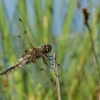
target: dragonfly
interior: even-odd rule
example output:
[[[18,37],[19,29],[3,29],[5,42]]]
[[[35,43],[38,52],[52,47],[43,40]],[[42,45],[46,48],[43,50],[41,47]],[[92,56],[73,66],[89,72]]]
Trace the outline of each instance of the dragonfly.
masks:
[[[54,83],[54,82],[50,75],[50,70],[54,70],[53,66],[52,68],[53,63],[51,63],[51,59],[53,62],[53,56],[49,56],[48,53],[50,53],[52,49],[52,46],[49,44],[45,44],[44,46],[40,46],[34,47],[34,42],[30,39],[29,35],[26,31],[23,21],[19,18],[15,18],[12,24],[12,31],[13,35],[12,36],[12,46],[15,57],[18,59],[18,63],[17,63],[13,66],[7,69],[0,73],[0,75],[3,75],[13,71],[19,68],[23,68],[28,74],[30,76],[31,76],[36,83],[38,82],[47,87],[51,87]]]

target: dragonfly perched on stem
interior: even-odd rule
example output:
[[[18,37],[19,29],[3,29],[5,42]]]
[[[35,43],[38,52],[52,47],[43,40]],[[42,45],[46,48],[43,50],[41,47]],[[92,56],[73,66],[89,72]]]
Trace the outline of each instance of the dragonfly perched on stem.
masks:
[[[53,56],[48,56],[48,53],[52,50],[52,46],[48,44],[47,44],[43,46],[34,47],[34,45],[30,38],[25,29],[25,27],[21,19],[19,18],[15,18],[12,25],[12,32],[14,35],[12,37],[12,41],[13,51],[15,55],[15,57],[19,60],[18,63],[11,67],[7,69],[0,73],[0,75],[8,74],[7,73],[16,70],[14,69],[22,68],[32,77],[35,82],[39,82],[43,85],[47,86],[48,87],[52,86],[54,82],[49,73],[50,72],[49,69],[55,70],[54,69],[52,66],[54,64],[50,62],[53,62]],[[41,62],[41,65],[38,64]],[[44,62],[44,66],[43,64]]]

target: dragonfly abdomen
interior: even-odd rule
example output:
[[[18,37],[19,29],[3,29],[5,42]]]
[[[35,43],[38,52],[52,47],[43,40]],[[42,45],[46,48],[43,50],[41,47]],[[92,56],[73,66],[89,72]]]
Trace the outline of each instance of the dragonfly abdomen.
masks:
[[[7,74],[7,73],[15,70],[16,68],[17,70],[20,65],[20,63],[17,63],[17,64],[7,69],[0,73],[0,75]]]
[[[22,62],[24,63],[20,62],[11,67],[7,69],[0,73],[0,75],[3,75],[13,71],[23,66],[29,62]]]

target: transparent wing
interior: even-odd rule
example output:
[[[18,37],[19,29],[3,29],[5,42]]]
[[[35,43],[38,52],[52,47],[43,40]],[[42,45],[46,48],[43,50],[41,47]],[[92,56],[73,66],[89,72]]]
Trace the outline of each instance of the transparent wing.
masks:
[[[43,58],[43,61],[46,66],[47,66],[45,70],[53,71],[52,70],[54,71],[55,70],[54,67],[54,60],[53,56],[50,56]],[[57,67],[59,71],[60,69],[60,64],[57,63]]]
[[[45,55],[37,50],[37,52],[41,55],[42,59],[42,64],[43,62],[46,66],[46,70],[51,70],[49,69],[54,70],[54,63],[53,56]],[[40,63],[40,65],[41,65],[41,64]]]
[[[25,50],[27,49],[25,44],[22,39],[19,35],[15,35],[17,36],[13,36],[12,39],[12,47],[14,54],[17,59],[20,59],[23,55],[24,53],[25,55]]]
[[[15,18],[12,23],[12,32],[13,34],[11,35],[15,36],[16,36],[16,35],[21,37],[24,42],[24,43],[28,49],[31,48],[33,49],[34,48],[33,43],[29,37],[28,33],[27,33],[23,23],[21,19],[19,18]]]
[[[23,69],[28,73],[31,78],[33,78],[33,79],[36,84],[39,83],[47,87],[51,87],[54,83],[52,77],[51,79],[51,75],[50,71],[45,70],[45,67],[47,66],[43,65],[43,64],[42,59],[41,59],[37,60],[37,61],[34,65],[34,63],[29,64],[28,66],[24,66]],[[40,63],[41,62],[42,62],[41,66],[42,66],[44,67],[40,67]],[[41,60],[42,61],[40,61],[40,60]],[[39,63],[38,64],[38,62],[39,62]]]
[[[46,69],[47,70],[54,70],[54,65],[53,56],[52,58],[46,57],[42,57],[43,63],[47,66]]]

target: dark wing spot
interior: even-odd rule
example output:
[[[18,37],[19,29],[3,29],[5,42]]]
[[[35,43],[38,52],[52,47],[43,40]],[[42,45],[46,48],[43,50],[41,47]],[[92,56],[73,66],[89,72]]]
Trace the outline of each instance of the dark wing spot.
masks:
[[[53,82],[53,79],[50,80]]]
[[[26,29],[24,33],[26,34]]]
[[[19,19],[21,22],[23,21],[19,18]]]
[[[42,68],[39,70],[44,70]]]
[[[22,38],[20,37],[22,36],[18,35],[19,38]]]
[[[59,66],[60,66],[60,64],[56,64]]]
[[[23,45],[24,46],[25,46],[24,42]]]
[[[25,50],[25,53],[28,53],[28,50]]]

